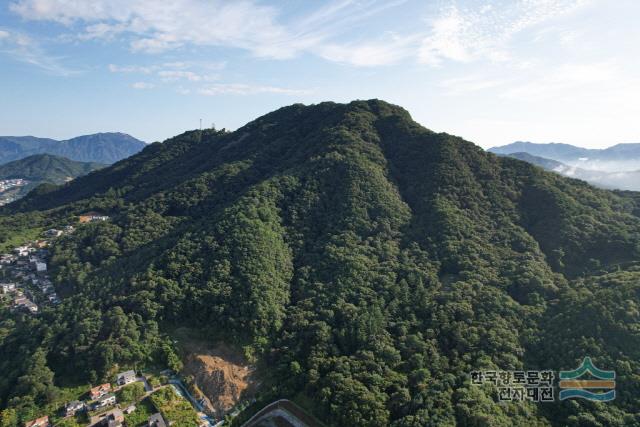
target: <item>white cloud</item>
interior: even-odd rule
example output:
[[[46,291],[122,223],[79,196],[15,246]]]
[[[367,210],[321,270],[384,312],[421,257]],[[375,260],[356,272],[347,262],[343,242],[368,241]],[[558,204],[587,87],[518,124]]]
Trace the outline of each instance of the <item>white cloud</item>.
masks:
[[[318,54],[322,57],[331,61],[340,62],[358,66],[376,66],[393,64],[412,55],[418,40],[415,36],[401,37],[391,34],[385,39],[372,42],[358,42],[343,44],[327,44],[318,48]]]
[[[290,95],[302,95],[311,93],[312,91],[307,90],[293,89],[270,86],[251,85],[235,83],[230,83],[226,84],[214,84],[202,87],[198,90],[198,94],[210,96],[229,94],[240,95],[249,95],[266,93]]]
[[[151,83],[147,82],[136,82],[131,85],[132,88],[140,90],[151,89],[155,87],[155,85]]]
[[[121,66],[113,64],[109,64],[108,69],[113,73],[131,73],[150,74],[154,69],[154,67],[137,66],[135,65]]]
[[[247,49],[256,53],[265,52],[272,56],[288,56],[292,49],[281,45],[277,52],[270,48],[286,41],[288,35],[283,27],[275,22],[277,12],[273,7],[258,5],[252,1],[244,0],[231,2],[192,0],[95,0],[91,1],[79,0],[19,0],[11,4],[10,9],[25,19],[54,21],[70,26],[74,24],[83,25],[84,36],[102,38],[119,34],[127,34],[132,36],[131,47],[135,50],[154,52],[180,47],[186,44],[201,45],[222,45]]]
[[[131,86],[137,89],[147,89],[155,86],[159,83],[164,84],[169,84],[179,82],[197,83],[217,81],[220,77],[216,74],[211,73],[211,70],[221,70],[226,64],[223,62],[191,62],[176,61],[155,64],[143,65],[124,65],[108,64],[109,71],[113,73],[136,74],[147,76],[147,81],[135,83]],[[174,89],[179,93],[186,94],[192,91],[180,86]],[[195,66],[199,71],[191,71]],[[155,82],[148,81],[148,79],[154,80]]]
[[[505,80],[485,77],[480,75],[468,76],[464,77],[447,79],[441,82],[440,86],[445,89],[449,95],[465,95],[471,92],[476,92],[489,89],[493,89],[500,86],[503,86],[506,82]]]
[[[118,37],[128,40],[132,50],[150,53],[157,53],[190,45],[199,46],[220,46],[244,49],[259,57],[278,59],[291,58],[303,52],[319,54],[327,59],[359,65],[365,65],[387,63],[405,57],[406,53],[398,54],[398,40],[355,43],[335,42],[336,38],[352,30],[354,24],[369,17],[401,4],[407,0],[386,1],[378,0],[334,0],[306,15],[295,17],[286,25],[280,22],[281,16],[277,8],[260,4],[254,0],[242,0],[231,2],[219,0],[93,0],[89,2],[84,0],[15,0],[10,6],[11,10],[27,20],[54,21],[67,26],[71,29],[80,28],[80,39],[111,39]]]
[[[628,81],[621,74],[618,66],[612,61],[592,63],[563,64],[554,69],[546,69],[544,73],[538,74],[524,82],[513,86],[502,93],[500,97],[516,99],[535,99],[557,98],[565,96],[573,96],[573,92],[577,89],[589,86],[598,90],[605,90],[609,87],[617,87],[621,81]]]
[[[193,82],[208,81],[217,80],[219,77],[216,75],[203,75],[196,73],[192,71],[180,70],[162,70],[158,72],[158,76],[165,82],[170,82],[184,79]]]
[[[310,53],[331,61],[358,66],[391,65],[412,57],[425,64],[438,65],[445,61],[468,62],[479,59],[502,61],[510,59],[509,42],[516,34],[574,10],[591,0],[501,0],[473,3],[467,7],[450,5],[426,20],[426,28],[377,35],[371,30],[359,31],[358,25],[367,19],[403,4],[406,0],[387,1],[379,0],[333,0],[311,12],[284,17],[276,7],[262,4],[255,0],[241,0],[230,2],[218,0],[59,0],[13,0],[9,8],[26,20],[58,21],[81,39],[125,40],[133,51],[156,53],[193,46],[211,46],[243,49],[258,57],[277,59],[291,58],[303,53]]]
[[[168,70],[168,72],[173,72],[177,70],[186,70],[194,68],[197,68],[208,71],[218,71],[224,69],[227,63],[223,61],[217,62],[179,61],[146,65],[125,65],[109,64],[108,69],[113,73],[126,73],[149,74],[157,72],[161,70]]]
[[[454,5],[446,8],[436,17],[428,21],[430,28],[429,35],[424,38],[418,54],[420,62],[432,65],[439,65],[446,60],[465,62],[480,59],[487,59],[493,61],[504,61],[510,58],[508,44],[516,34],[540,24],[576,10],[588,3],[588,0],[503,0],[472,8],[461,8]]]
[[[10,56],[16,60],[36,66],[52,74],[67,76],[78,73],[78,71],[72,70],[62,65],[59,58],[48,55],[42,48],[40,44],[27,35],[13,30],[4,29],[0,31],[0,52]]]

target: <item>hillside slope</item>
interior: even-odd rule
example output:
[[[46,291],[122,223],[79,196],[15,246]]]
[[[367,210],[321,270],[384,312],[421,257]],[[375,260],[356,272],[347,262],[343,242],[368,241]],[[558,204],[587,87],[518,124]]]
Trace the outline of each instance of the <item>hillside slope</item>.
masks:
[[[233,132],[187,132],[161,144],[152,144],[137,155],[50,192],[34,193],[5,209],[0,224],[15,224],[26,219],[51,225],[92,209],[111,215],[111,221],[84,226],[54,246],[52,266],[57,287],[66,300],[30,325],[7,334],[0,345],[0,369],[9,373],[0,384],[0,395],[14,408],[47,398],[26,388],[11,388],[30,370],[29,355],[43,354],[55,375],[94,381],[106,377],[112,366],[162,360],[168,350],[157,334],[158,328],[187,325],[239,348],[259,366],[261,400],[293,398],[331,426],[552,425],[622,425],[639,421],[640,315],[636,307],[640,290],[640,220],[635,199],[596,189],[580,181],[567,179],[515,159],[497,157],[460,138],[423,129],[400,107],[374,100],[343,104],[293,105],[266,115]],[[498,402],[495,388],[470,385],[471,370],[574,369],[587,354],[603,369],[616,369],[619,398],[610,404],[597,406],[581,401],[547,404]]]
[[[0,192],[0,204],[4,199],[9,198],[12,200],[21,198],[33,189],[42,184],[54,184],[58,185],[63,184],[79,176],[85,175],[106,165],[95,163],[73,161],[62,157],[45,154],[37,154],[2,165],[0,165],[0,180],[22,179],[29,183],[25,185],[12,188],[8,191]]]
[[[104,164],[111,164],[137,153],[145,147],[145,143],[126,134],[113,132],[114,133],[101,133],[76,137],[68,140],[61,141],[45,138],[38,138],[30,136],[0,136],[0,164],[24,158],[36,154],[49,154],[68,158],[72,160],[84,162],[94,162]]]
[[[524,152],[516,152],[514,153],[504,154],[500,154],[500,155],[509,157],[524,161],[541,167],[547,170],[551,171],[558,170],[562,170],[570,167],[560,162],[542,157],[537,156]]]
[[[105,165],[97,163],[72,161],[66,158],[47,154],[38,154],[2,165],[0,165],[0,179],[5,179],[22,178],[30,181],[45,182],[56,184],[61,184],[79,176],[85,175],[93,171],[104,167]]]

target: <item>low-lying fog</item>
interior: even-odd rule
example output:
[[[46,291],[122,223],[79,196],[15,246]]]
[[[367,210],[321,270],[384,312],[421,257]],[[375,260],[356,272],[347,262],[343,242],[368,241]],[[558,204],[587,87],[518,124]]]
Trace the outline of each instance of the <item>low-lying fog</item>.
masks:
[[[578,160],[567,162],[566,160],[564,163],[570,166],[593,171],[608,172],[614,173],[623,172],[635,172],[640,171],[640,159],[634,159],[626,161],[606,161],[583,158]]]

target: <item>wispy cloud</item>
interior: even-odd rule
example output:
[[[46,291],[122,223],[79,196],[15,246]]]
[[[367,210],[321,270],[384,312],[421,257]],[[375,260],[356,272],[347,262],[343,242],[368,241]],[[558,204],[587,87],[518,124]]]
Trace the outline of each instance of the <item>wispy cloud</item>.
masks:
[[[79,39],[110,39],[121,37],[128,40],[132,50],[150,53],[157,53],[188,46],[218,46],[244,49],[259,57],[278,59],[291,58],[303,52],[318,54],[327,59],[359,65],[376,65],[405,57],[407,53],[398,53],[406,42],[394,37],[378,41],[368,40],[361,43],[351,42],[338,42],[336,39],[352,30],[354,24],[386,10],[404,4],[406,0],[387,1],[375,0],[334,0],[310,13],[293,18],[285,23],[281,22],[280,10],[275,7],[260,4],[253,0],[243,0],[231,2],[209,0],[94,0],[90,2],[62,0],[17,0],[10,4],[10,10],[27,20],[55,21],[71,28],[80,28]]]
[[[260,94],[305,95],[313,92],[306,89],[295,89],[275,86],[238,83],[210,83],[221,78],[218,74],[206,73],[211,70],[220,70],[224,68],[224,63],[165,62],[160,64],[144,65],[121,65],[109,64],[108,68],[112,73],[137,74],[145,77],[145,81],[138,81],[131,84],[133,89],[150,89],[161,86],[172,87],[177,93],[185,95],[194,93],[207,96],[226,95],[251,95]],[[196,63],[199,69],[206,72],[191,71]]]
[[[80,40],[93,39],[125,41],[135,52],[159,53],[191,46],[207,46],[242,49],[257,57],[282,60],[309,53],[331,61],[362,67],[372,67],[393,64],[408,60],[439,67],[444,61],[469,62],[478,60],[503,61],[511,58],[510,42],[517,34],[580,8],[592,0],[495,0],[488,2],[468,3],[464,7],[452,2],[435,13],[415,16],[416,23],[423,19],[424,25],[407,30],[401,27],[378,34],[372,31],[353,31],[361,22],[404,4],[406,0],[385,1],[379,0],[333,0],[308,12],[284,16],[278,7],[261,3],[256,0],[241,0],[230,2],[219,0],[94,0],[90,2],[78,0],[13,0],[9,8],[25,20],[53,21],[63,25]],[[211,81],[217,78],[215,74],[186,70],[180,73],[171,70],[179,67],[143,66],[126,66],[110,65],[111,72],[154,74],[162,73],[165,80]],[[573,36],[566,34],[565,43]]]
[[[137,89],[146,89],[160,85],[175,84],[173,83],[182,82],[192,84],[217,81],[221,77],[212,70],[221,70],[227,65],[223,62],[188,62],[176,61],[155,64],[143,65],[124,65],[108,64],[108,70],[113,73],[128,74],[144,76],[146,80],[144,83],[138,81],[131,86]],[[190,89],[180,86],[175,89],[179,93],[184,94],[191,93]],[[198,72],[193,70],[197,68]]]
[[[447,79],[440,83],[440,87],[444,88],[449,95],[466,95],[472,92],[476,92],[484,90],[493,89],[497,87],[504,86],[507,82],[503,79],[491,78],[480,75],[472,75],[463,77]]]
[[[149,74],[153,72],[155,68],[152,66],[146,66],[128,65],[122,66],[114,64],[109,64],[108,69],[113,73],[132,73]]]
[[[618,86],[620,81],[628,81],[621,76],[620,68],[612,61],[592,63],[567,63],[534,76],[526,81],[513,85],[502,92],[501,97],[517,99],[538,99],[559,98],[573,93],[575,89],[590,87],[595,87],[599,90],[603,90],[608,86]]]
[[[248,95],[269,93],[273,94],[294,95],[303,95],[313,93],[309,90],[295,89],[271,86],[250,85],[246,84],[234,83],[221,84],[214,84],[201,87],[197,92],[202,95],[212,96],[229,94],[238,95]]]
[[[604,90],[608,88],[617,87],[630,81],[623,75],[621,67],[613,59],[597,62],[569,62],[562,64],[546,64],[538,68],[527,67],[523,68],[517,63],[510,67],[511,72],[503,73],[488,73],[478,72],[469,75],[447,79],[440,82],[439,86],[444,89],[446,95],[457,96],[466,96],[475,92],[488,91],[494,96],[511,99],[541,100],[566,96],[570,96],[577,90]]]
[[[218,80],[220,76],[211,74],[207,75],[203,75],[192,71],[182,70],[162,70],[158,72],[158,76],[165,82],[169,82],[181,80],[187,80],[193,82],[209,81]]]
[[[248,0],[242,0],[233,2],[190,0],[94,0],[90,2],[61,0],[18,0],[11,4],[10,9],[25,19],[53,21],[69,26],[80,23],[85,37],[104,38],[122,34],[131,36],[131,47],[135,50],[151,52],[157,52],[180,47],[187,44],[238,47],[259,53],[272,51],[270,46],[276,46],[287,38],[286,30],[276,23],[277,10],[269,6],[263,6]],[[287,46],[280,46],[279,52],[271,52],[271,56],[287,56]]]
[[[438,65],[447,60],[465,62],[480,59],[495,61],[504,61],[510,57],[508,44],[516,34],[576,10],[589,3],[589,0],[506,0],[484,3],[481,7],[463,8],[453,5],[444,8],[441,13],[427,20],[430,29],[421,46],[418,55],[421,62],[432,65]]]
[[[52,74],[63,76],[68,76],[79,73],[79,71],[68,68],[61,63],[61,58],[51,56],[44,51],[40,44],[27,35],[10,29],[0,29],[0,53],[4,53],[18,61],[34,65]]]
[[[151,89],[155,87],[156,86],[152,83],[146,82],[136,82],[131,85],[132,88],[140,90]]]
[[[387,34],[385,38],[369,42],[354,42],[343,44],[329,44],[318,47],[318,54],[322,57],[331,61],[367,67],[393,64],[413,55],[419,36],[399,36],[395,34]]]
[[[508,42],[519,32],[577,9],[590,0],[496,0],[466,7],[450,4],[434,15],[426,17],[424,27],[407,33],[400,28],[376,37],[354,37],[354,25],[404,4],[406,0],[385,1],[377,0],[334,0],[308,13],[284,19],[278,8],[249,0],[229,2],[217,0],[94,0],[90,2],[77,0],[15,0],[9,8],[25,19],[52,21],[80,30],[80,38],[112,39],[118,37],[128,40],[131,50],[156,53],[188,46],[217,46],[244,49],[259,57],[286,60],[306,51],[328,60],[359,66],[374,66],[392,64],[412,57],[425,64],[438,65],[447,60],[465,62],[480,59],[499,61],[509,57]]]

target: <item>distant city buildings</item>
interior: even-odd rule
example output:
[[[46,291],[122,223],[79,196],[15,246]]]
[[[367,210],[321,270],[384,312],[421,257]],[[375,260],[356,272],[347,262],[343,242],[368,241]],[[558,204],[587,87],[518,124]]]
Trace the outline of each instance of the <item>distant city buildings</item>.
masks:
[[[0,206],[13,202],[19,198],[16,193],[16,191],[10,191],[27,185],[30,183],[28,180],[20,179],[8,179],[6,180],[0,180]]]
[[[51,240],[74,231],[73,226],[65,226],[63,230],[51,229],[43,233],[47,238],[39,239],[24,245],[15,247],[11,253],[0,254],[0,268],[3,272],[4,281],[0,283],[0,294],[9,296],[10,305],[15,310],[22,310],[34,315],[40,312],[39,304],[45,304],[55,305],[61,302],[49,277],[47,261],[50,253],[46,247],[50,244]]]

